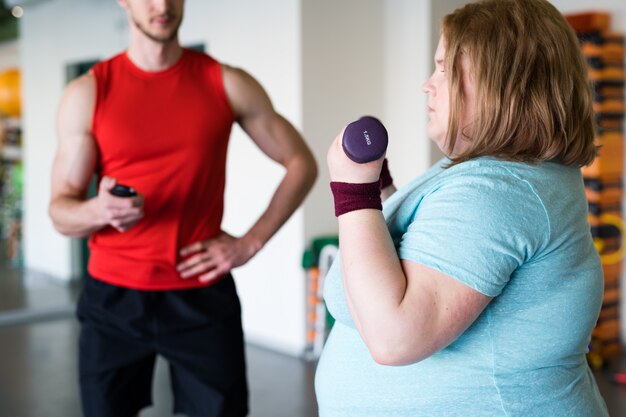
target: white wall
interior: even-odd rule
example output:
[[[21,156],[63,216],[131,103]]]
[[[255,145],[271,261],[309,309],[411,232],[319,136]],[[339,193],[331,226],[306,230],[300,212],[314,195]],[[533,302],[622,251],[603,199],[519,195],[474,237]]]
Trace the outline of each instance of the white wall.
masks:
[[[312,237],[328,234],[336,234],[336,222],[329,189],[329,179],[326,163],[326,153],[330,144],[344,125],[366,114],[383,118],[384,108],[383,81],[384,72],[383,41],[384,27],[382,2],[378,0],[303,0],[302,21],[303,124],[305,137],[309,140],[319,163],[319,178],[305,206],[307,243]]]
[[[430,2],[417,2],[410,0],[344,0],[340,2],[329,0],[304,0],[302,13],[303,49],[303,87],[304,133],[312,145],[320,165],[320,177],[305,207],[306,236],[308,242],[312,237],[328,234],[336,234],[336,224],[328,185],[329,179],[325,163],[328,146],[344,125],[367,113],[379,117],[388,129],[390,139],[387,155],[396,185],[402,185],[430,166],[430,142],[424,134],[427,120],[425,95],[420,86],[429,76],[432,59],[430,48]]]
[[[13,41],[8,41],[0,42],[0,73],[8,68],[19,67],[20,63],[20,42],[17,40]]]
[[[391,173],[397,186],[405,184],[431,165],[430,150],[432,143],[425,135],[427,120],[427,98],[421,87],[430,74],[433,57],[430,49],[431,27],[436,24],[430,20],[431,10],[431,2],[418,2],[411,0],[385,0],[384,62],[385,84],[384,120],[390,136],[390,142],[387,154]]]

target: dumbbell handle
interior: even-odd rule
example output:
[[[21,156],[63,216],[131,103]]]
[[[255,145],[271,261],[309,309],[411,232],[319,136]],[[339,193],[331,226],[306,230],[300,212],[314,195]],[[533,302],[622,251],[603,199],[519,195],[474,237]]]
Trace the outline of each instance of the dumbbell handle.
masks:
[[[360,163],[367,163],[378,159],[382,157],[386,151],[388,143],[388,135],[385,127],[379,120],[371,116],[364,116],[348,125],[345,129],[342,141],[344,151],[349,158],[355,162]]]

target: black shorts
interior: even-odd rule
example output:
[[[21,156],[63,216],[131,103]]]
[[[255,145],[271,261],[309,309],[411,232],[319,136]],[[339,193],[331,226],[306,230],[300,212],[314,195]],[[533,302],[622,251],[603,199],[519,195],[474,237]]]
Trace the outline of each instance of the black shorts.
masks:
[[[232,276],[228,277],[210,286],[197,289],[169,291],[139,291],[111,285],[88,277],[78,303],[77,314],[82,326],[79,343],[79,372],[83,412],[86,417],[133,417],[143,408],[152,405],[152,380],[156,355],[161,355],[169,362],[174,400],[174,413],[181,413],[191,417],[240,417],[248,414],[248,391],[246,377],[244,344],[241,322],[241,308]]]

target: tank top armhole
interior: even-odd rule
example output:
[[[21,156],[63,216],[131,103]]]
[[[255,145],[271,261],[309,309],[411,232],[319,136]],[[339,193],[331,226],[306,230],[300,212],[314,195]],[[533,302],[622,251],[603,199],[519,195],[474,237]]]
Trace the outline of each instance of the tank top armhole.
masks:
[[[91,126],[91,131],[95,138],[98,127],[99,113],[103,94],[103,81],[105,69],[104,68],[105,62],[100,62],[102,63],[98,63],[91,68],[89,72],[94,80],[94,86],[95,90],[94,95],[94,102]]]
[[[231,119],[234,122],[236,119],[236,115],[232,107],[227,94],[224,81],[224,76],[223,65],[218,61],[209,56],[213,63],[210,70],[210,75],[214,81],[214,85],[218,86],[217,90],[226,109],[227,109]]]

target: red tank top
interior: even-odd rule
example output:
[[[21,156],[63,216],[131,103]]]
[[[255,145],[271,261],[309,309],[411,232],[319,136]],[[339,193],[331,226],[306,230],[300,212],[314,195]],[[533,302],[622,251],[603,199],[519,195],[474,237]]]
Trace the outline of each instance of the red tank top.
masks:
[[[89,245],[91,251],[88,270],[95,278],[124,287],[148,290],[165,290],[206,286],[196,279],[181,279],[175,268],[180,259],[179,250],[190,243],[215,237],[221,230],[227,147],[234,116],[224,89],[220,64],[205,54],[185,49],[179,61],[173,66],[161,72],[145,72],[133,64],[124,52],[93,67],[97,90],[92,130],[99,152],[98,175],[114,177],[119,182],[133,187],[145,197],[144,207],[145,217],[128,231],[121,233],[110,227],[105,227],[92,235]]]

